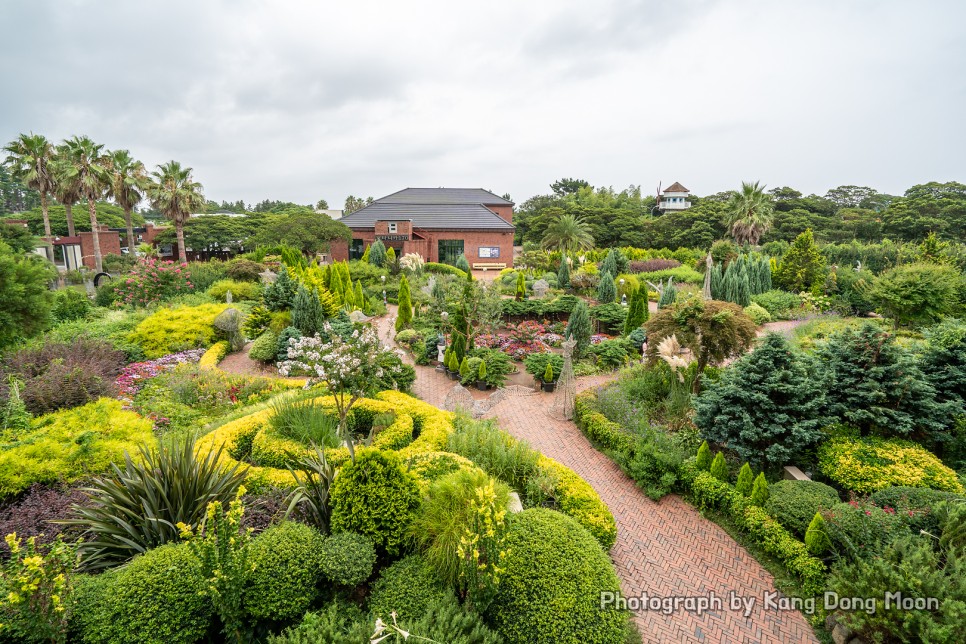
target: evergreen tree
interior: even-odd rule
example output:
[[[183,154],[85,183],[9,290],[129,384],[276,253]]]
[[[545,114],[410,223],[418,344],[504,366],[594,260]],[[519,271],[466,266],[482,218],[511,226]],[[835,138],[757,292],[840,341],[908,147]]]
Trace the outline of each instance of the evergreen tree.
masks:
[[[386,267],[391,267],[395,264],[397,260],[396,253],[393,247],[387,247],[385,257],[385,263],[384,261]]]
[[[316,290],[309,291],[304,285],[300,285],[295,296],[292,311],[292,324],[303,336],[312,336],[319,332],[325,319],[325,315]]]
[[[658,302],[658,308],[660,309],[665,308],[674,304],[677,297],[677,290],[674,285],[671,277],[669,277],[667,283],[662,290]]]
[[[729,479],[728,467],[722,452],[718,452],[712,462],[710,469],[710,474],[720,481],[727,483]]]
[[[716,264],[712,267],[711,280],[711,293],[712,299],[716,300],[723,301],[725,297],[724,290],[724,281],[722,269],[720,264]]]
[[[754,475],[749,463],[746,462],[739,471],[736,483],[736,490],[746,497],[750,496],[753,488]]]
[[[646,285],[640,285],[632,294],[628,309],[628,314],[625,320],[624,335],[628,335],[633,331],[641,327],[649,319],[649,314],[647,290]]]
[[[386,248],[381,240],[376,240],[369,248],[369,260],[370,264],[380,267],[385,266],[386,258]]]
[[[565,338],[569,339],[573,338],[577,343],[574,350],[574,356],[578,358],[586,354],[590,344],[591,328],[591,324],[588,307],[582,298],[578,298],[577,302],[570,315],[565,332]]]
[[[354,303],[355,307],[361,310],[365,308],[366,304],[366,298],[363,292],[362,287],[361,279],[355,283],[354,294]]]
[[[341,271],[338,270],[337,265],[332,265],[330,268],[330,276],[328,290],[340,300],[341,300],[345,289],[344,285],[342,281]]]
[[[409,282],[405,275],[400,278],[398,297],[398,311],[395,325],[395,329],[397,333],[411,324],[413,316],[411,293]]]
[[[515,301],[523,301],[526,297],[526,288],[525,277],[522,271],[517,273],[517,277],[515,289]]]
[[[458,364],[468,352],[468,337],[469,331],[465,308],[461,305],[452,317],[453,322],[452,343],[452,348]]]
[[[616,276],[617,272],[617,265],[615,249],[611,248],[600,265],[600,274],[609,273]]]
[[[779,334],[770,334],[758,348],[738,360],[721,374],[718,380],[709,384],[695,400],[695,423],[704,438],[735,450],[741,458],[759,466],[782,466],[794,461],[821,439],[824,422],[823,411],[824,399],[822,382],[815,374],[815,367],[808,358],[793,351],[785,337]]]
[[[939,402],[948,406],[948,416],[957,416],[966,414],[966,322],[957,319],[949,318],[942,323],[924,332],[926,340],[926,346],[920,362],[920,366],[926,377],[936,390],[936,395]]]
[[[465,254],[460,254],[456,262],[455,266],[469,275],[471,274],[471,268],[467,258],[466,258]]]
[[[816,512],[806,531],[804,542],[809,553],[816,557],[820,557],[830,550],[832,546],[827,530],[826,523],[820,512]]]
[[[744,254],[729,263],[724,273],[723,280],[725,300],[736,303],[743,307],[750,305],[750,290],[748,272],[746,267],[747,263]]]
[[[557,277],[558,281],[558,287],[562,289],[566,289],[570,287],[570,268],[566,256],[562,256],[560,265],[558,269]]]
[[[697,452],[695,464],[698,469],[704,471],[709,471],[710,469],[712,459],[709,445],[707,441],[704,441],[699,448]]]
[[[600,304],[606,304],[614,302],[616,298],[617,290],[616,284],[610,272],[604,272],[600,278],[597,290],[597,299]]]
[[[916,364],[911,354],[896,343],[895,337],[870,322],[857,329],[847,329],[831,336],[817,353],[827,371],[828,385],[826,400],[828,414],[837,420],[858,428],[862,435],[908,436],[917,434],[940,440],[946,422],[951,420],[945,412],[945,406],[937,402],[935,389]]]
[[[469,375],[469,361],[467,356],[464,356],[459,366],[459,371],[461,379],[466,379]]]
[[[277,277],[275,281],[266,287],[263,293],[263,297],[266,307],[271,311],[280,311],[289,309],[292,307],[296,291],[296,283],[291,278],[286,267],[283,265],[280,269]]]
[[[810,290],[824,282],[826,273],[826,262],[815,243],[810,227],[803,232],[796,238],[783,257],[774,276],[775,280],[780,287],[796,293]]]
[[[371,244],[370,246],[367,246],[361,258],[360,259],[361,262],[365,263],[369,263],[370,259],[371,248]]]
[[[769,493],[768,484],[763,471],[755,479],[750,500],[753,505],[760,507],[764,507],[767,502],[770,495]]]

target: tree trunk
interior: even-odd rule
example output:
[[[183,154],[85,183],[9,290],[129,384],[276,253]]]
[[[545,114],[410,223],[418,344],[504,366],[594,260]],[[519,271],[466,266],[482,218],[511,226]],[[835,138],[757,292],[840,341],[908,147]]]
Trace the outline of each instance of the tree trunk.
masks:
[[[75,226],[72,213],[72,203],[65,202],[64,204],[67,223],[68,231],[68,235],[72,237],[76,234],[75,230]]]
[[[127,232],[127,242],[129,255],[135,257],[134,237],[131,208],[130,206],[124,208],[124,213]]]
[[[42,213],[44,225],[45,237],[45,241],[47,242],[46,253],[48,259],[52,264],[54,260],[53,250],[51,244],[52,238],[51,227],[49,215],[49,206],[46,192],[41,191],[40,194]]]
[[[101,249],[99,243],[99,234],[95,202],[93,198],[88,198],[88,206],[92,232],[92,240],[94,248],[95,268],[97,273],[103,272],[103,267]]]
[[[183,263],[187,263],[186,251],[185,247],[184,236],[183,223],[175,222],[177,245],[178,246],[179,262]]]

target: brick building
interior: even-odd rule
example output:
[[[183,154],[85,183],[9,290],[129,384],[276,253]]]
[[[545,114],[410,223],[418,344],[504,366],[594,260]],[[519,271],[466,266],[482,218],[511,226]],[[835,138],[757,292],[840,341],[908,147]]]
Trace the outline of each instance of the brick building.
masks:
[[[349,227],[353,234],[351,242],[334,242],[332,246],[332,260],[360,259],[366,248],[379,238],[387,248],[393,247],[398,258],[407,253],[417,253],[427,261],[454,264],[461,253],[465,254],[470,264],[497,264],[512,265],[514,228],[512,223],[513,203],[483,189],[408,188],[377,200],[368,206],[343,217],[340,221]]]
[[[61,270],[75,270],[85,266],[93,271],[95,267],[93,233],[88,231],[82,231],[73,236],[54,237],[51,243],[54,250],[54,264]],[[112,254],[121,256],[123,247],[126,252],[126,228],[109,228],[105,225],[99,225],[98,236],[102,258]],[[144,226],[134,228],[136,243],[144,242],[154,244],[158,235],[167,228],[157,227],[149,223]],[[159,246],[160,256],[165,259],[170,259],[172,255],[171,247],[163,248]]]

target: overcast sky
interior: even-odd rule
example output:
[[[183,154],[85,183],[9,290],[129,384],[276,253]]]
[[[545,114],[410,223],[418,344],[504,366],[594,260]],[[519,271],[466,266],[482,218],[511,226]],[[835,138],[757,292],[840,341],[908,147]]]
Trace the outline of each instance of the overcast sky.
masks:
[[[257,1],[3,0],[0,4],[0,64],[4,89],[0,103],[0,141],[30,130],[56,140],[83,133],[111,148],[127,148],[150,167],[173,158],[193,167],[209,199],[257,201],[266,198],[308,203],[323,197],[339,208],[348,194],[379,197],[405,187],[484,187],[522,202],[561,177],[580,177],[595,185],[641,185],[646,194],[678,180],[699,195],[734,188],[746,179],[818,193],[841,184],[868,185],[893,194],[927,180],[966,180],[966,4],[960,0],[656,1],[519,0],[475,2]]]

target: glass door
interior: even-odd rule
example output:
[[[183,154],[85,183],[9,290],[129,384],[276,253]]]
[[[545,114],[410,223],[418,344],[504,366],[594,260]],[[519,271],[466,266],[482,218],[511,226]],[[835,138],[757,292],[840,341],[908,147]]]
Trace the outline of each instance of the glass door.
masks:
[[[460,255],[464,253],[464,240],[438,240],[438,254],[439,262],[451,265],[455,265]]]

